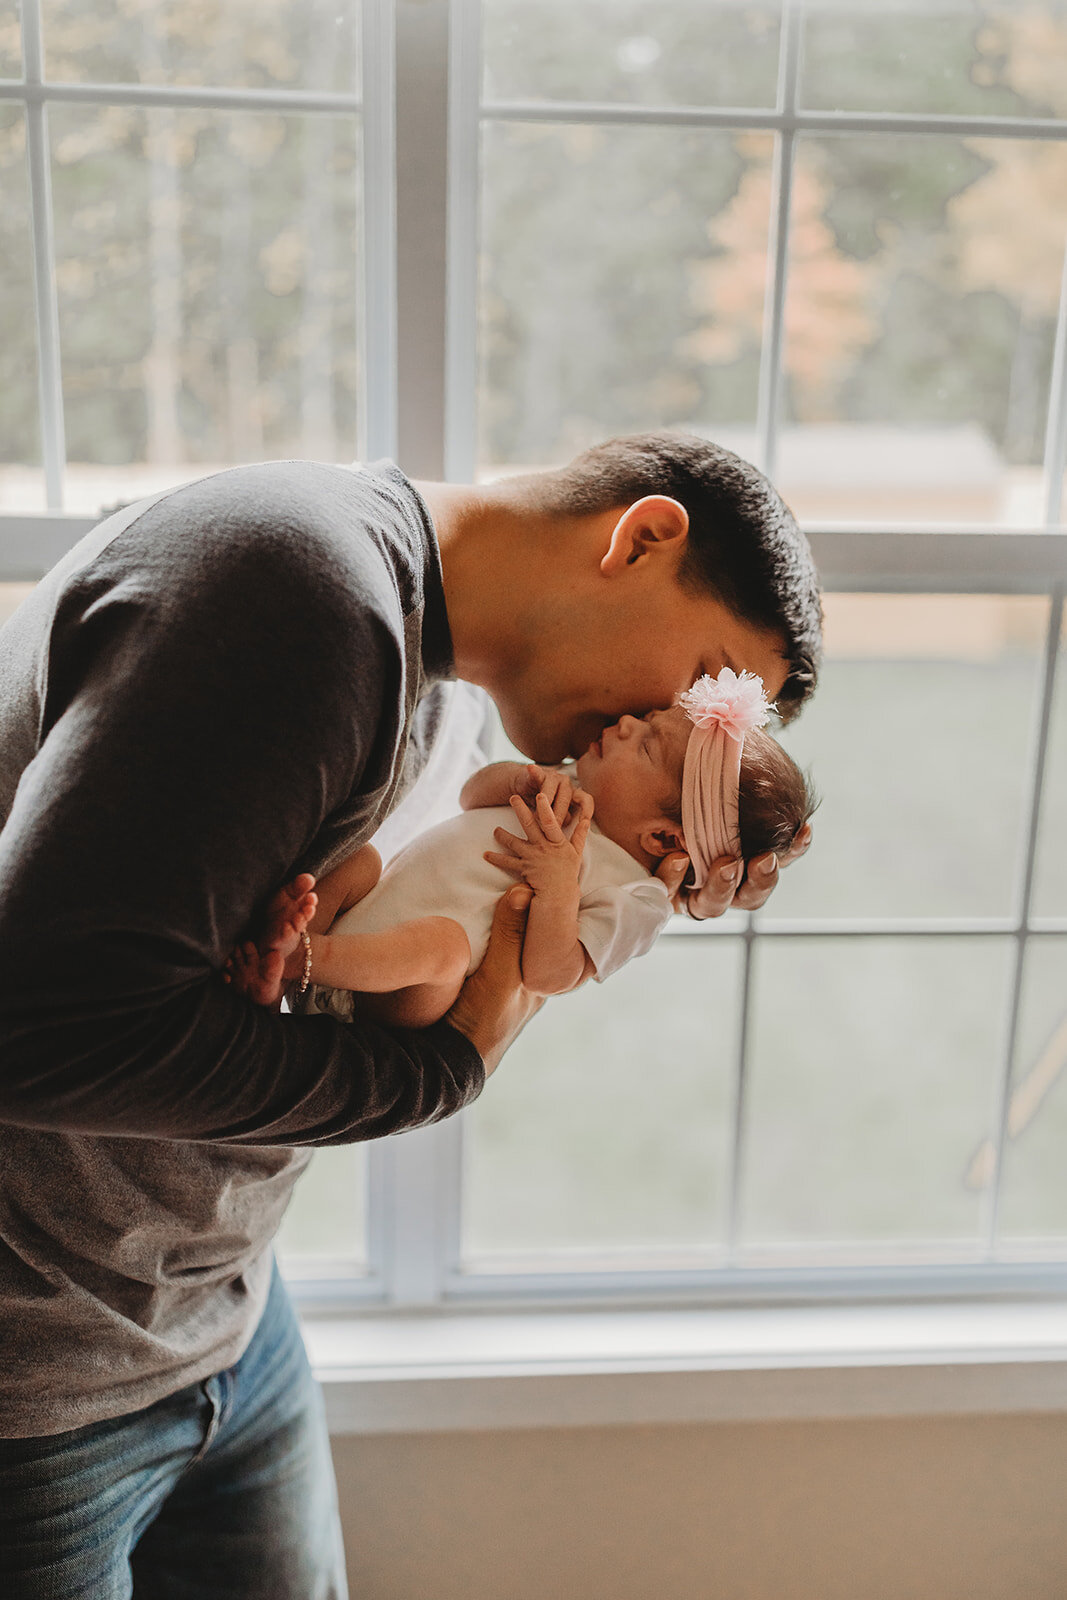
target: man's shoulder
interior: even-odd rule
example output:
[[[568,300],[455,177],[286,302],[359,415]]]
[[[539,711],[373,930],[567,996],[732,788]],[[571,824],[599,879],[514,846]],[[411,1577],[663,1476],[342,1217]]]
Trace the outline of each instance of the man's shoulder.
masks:
[[[228,469],[187,483],[145,505],[138,516],[124,512],[125,525],[83,576],[91,582],[119,578],[150,589],[167,610],[167,597],[184,604],[193,580],[205,607],[213,596],[236,590],[251,607],[263,593],[288,592],[294,606],[309,605],[342,623],[355,613],[372,611],[394,631],[422,594],[429,544],[420,519],[421,503],[412,490],[406,503],[403,475],[374,468],[359,470],[310,461],[274,461]]]

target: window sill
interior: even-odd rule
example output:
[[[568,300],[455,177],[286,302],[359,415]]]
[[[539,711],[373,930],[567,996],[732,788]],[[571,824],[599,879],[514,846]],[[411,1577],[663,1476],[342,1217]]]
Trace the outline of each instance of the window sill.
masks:
[[[974,1303],[836,1307],[641,1311],[307,1314],[301,1319],[312,1364],[324,1387],[330,1431],[335,1434],[428,1432],[456,1430],[1040,1412],[1067,1412],[1067,1300],[1032,1304]]]

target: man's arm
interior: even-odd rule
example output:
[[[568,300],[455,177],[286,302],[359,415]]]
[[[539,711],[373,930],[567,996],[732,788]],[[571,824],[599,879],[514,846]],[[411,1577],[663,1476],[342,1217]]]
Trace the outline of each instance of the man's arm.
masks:
[[[219,556],[214,530],[179,560],[167,589],[112,547],[69,589],[52,626],[39,752],[22,775],[13,808],[0,835],[0,1119],[31,1126],[107,1135],[296,1144],[336,1143],[375,1137],[449,1114],[478,1094],[484,1066],[471,1042],[445,1023],[417,1033],[270,1014],[230,991],[217,979],[222,960],[264,900],[292,872],[331,813],[357,786],[380,733],[379,709],[395,691],[396,656],[379,616],[361,617],[280,539]]]

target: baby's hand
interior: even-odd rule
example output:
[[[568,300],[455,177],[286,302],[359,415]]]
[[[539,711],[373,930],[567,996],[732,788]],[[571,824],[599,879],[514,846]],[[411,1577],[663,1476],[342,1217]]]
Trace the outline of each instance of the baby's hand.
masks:
[[[522,879],[538,894],[546,896],[573,894],[577,888],[585,844],[593,814],[593,798],[581,790],[573,790],[577,815],[568,838],[544,789],[537,795],[533,813],[519,795],[511,796],[511,806],[525,833],[525,840],[503,828],[496,829],[493,834],[501,848],[501,852],[485,852],[485,859],[514,877]]]
[[[545,795],[560,826],[573,829],[580,815],[580,807],[577,797],[582,793],[566,773],[534,763],[498,762],[481,769],[469,778],[461,791],[460,803],[463,810],[509,804],[512,795],[518,794],[530,807],[534,805],[539,794]]]

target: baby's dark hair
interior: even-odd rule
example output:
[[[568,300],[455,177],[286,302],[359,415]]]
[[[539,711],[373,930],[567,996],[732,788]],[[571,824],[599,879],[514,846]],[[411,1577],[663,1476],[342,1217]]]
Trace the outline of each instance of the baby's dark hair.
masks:
[[[746,734],[742,751],[738,799],[740,836],[743,857],[746,861],[769,851],[782,852],[787,850],[817,808],[818,799],[808,777],[798,767],[779,742],[762,730],[754,729]]]

